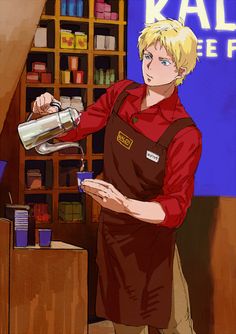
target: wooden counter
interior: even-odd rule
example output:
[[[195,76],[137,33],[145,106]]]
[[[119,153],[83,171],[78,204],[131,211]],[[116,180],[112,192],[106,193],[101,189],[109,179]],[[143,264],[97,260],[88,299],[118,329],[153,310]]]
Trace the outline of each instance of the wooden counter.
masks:
[[[0,334],[85,334],[87,333],[87,251],[81,248],[61,242],[53,241],[50,248],[40,248],[39,246],[22,248],[14,248],[13,245],[12,231],[13,227],[11,222],[7,220],[0,220],[0,329]]]

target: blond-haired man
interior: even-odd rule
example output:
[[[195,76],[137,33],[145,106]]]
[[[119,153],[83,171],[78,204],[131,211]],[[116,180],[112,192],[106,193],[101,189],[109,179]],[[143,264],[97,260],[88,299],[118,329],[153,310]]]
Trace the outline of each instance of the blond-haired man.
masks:
[[[98,233],[97,260],[99,271],[99,278],[97,296],[97,315],[113,321],[116,334],[145,334],[160,331],[165,334],[194,334],[191,318],[187,286],[182,272],[177,249],[175,245],[175,229],[182,224],[191,200],[194,184],[194,176],[201,154],[201,134],[179,100],[177,87],[195,67],[197,58],[197,39],[191,30],[178,21],[168,19],[147,26],[140,35],[138,42],[144,80],[144,84],[138,85],[129,80],[123,80],[108,88],[106,93],[83,113],[79,127],[66,135],[63,140],[78,140],[106,126],[104,154],[104,180],[84,180],[83,189],[96,200],[102,207]],[[48,94],[44,94],[35,101],[34,112],[50,112],[50,103],[54,98]]]

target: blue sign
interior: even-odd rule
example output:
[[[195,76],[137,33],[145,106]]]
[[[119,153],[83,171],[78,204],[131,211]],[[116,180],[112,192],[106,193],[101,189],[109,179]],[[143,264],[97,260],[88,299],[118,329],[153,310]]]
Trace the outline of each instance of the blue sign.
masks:
[[[128,0],[128,27],[127,47],[128,51],[127,64],[128,78],[138,82],[143,82],[141,68],[141,63],[138,56],[137,41],[139,35],[146,23],[152,23],[158,20],[168,18],[177,19],[181,18],[194,32],[198,39],[198,51],[199,61],[193,73],[188,75],[182,86],[178,86],[181,100],[187,111],[197,124],[203,135],[203,150],[201,160],[196,174],[195,185],[195,195],[208,196],[236,196],[236,0],[230,0],[144,0]]]

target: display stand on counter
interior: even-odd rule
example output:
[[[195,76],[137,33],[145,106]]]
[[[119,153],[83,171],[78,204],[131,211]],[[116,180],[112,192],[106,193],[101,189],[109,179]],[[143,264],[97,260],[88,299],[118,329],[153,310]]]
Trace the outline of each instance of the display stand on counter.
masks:
[[[88,318],[87,310],[88,304],[87,279],[87,271],[88,255],[86,250],[66,243],[56,241],[52,241],[51,247],[38,247],[40,245],[24,247],[13,247],[13,223],[5,219],[0,219],[0,247],[2,276],[0,283],[1,300],[0,307],[0,333],[28,334],[37,333],[39,330],[45,334],[58,333],[64,334],[75,333],[87,334]]]

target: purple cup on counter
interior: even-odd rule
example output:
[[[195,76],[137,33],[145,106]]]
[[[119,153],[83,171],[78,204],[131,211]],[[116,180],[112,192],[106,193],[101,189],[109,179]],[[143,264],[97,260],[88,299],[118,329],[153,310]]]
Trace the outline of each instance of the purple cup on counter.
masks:
[[[77,177],[79,192],[83,193],[84,192],[81,188],[81,184],[83,180],[88,179],[92,179],[93,177],[93,171],[91,172],[86,171],[84,172],[77,172]]]
[[[15,231],[15,246],[18,247],[26,247],[28,244],[28,229],[18,229],[16,230]]]
[[[38,230],[39,232],[39,246],[42,247],[50,247],[51,245],[52,234],[52,230],[50,229],[40,229]]]

